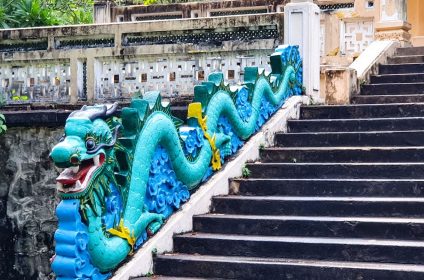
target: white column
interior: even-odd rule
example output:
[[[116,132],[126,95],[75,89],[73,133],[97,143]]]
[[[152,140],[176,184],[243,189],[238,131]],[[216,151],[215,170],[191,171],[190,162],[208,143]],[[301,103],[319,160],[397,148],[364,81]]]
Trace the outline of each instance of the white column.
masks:
[[[319,94],[320,86],[320,8],[311,0],[293,0],[284,7],[284,43],[291,45],[299,45],[299,49],[303,60],[303,84],[306,89],[306,94],[310,96],[315,102],[320,102]]]

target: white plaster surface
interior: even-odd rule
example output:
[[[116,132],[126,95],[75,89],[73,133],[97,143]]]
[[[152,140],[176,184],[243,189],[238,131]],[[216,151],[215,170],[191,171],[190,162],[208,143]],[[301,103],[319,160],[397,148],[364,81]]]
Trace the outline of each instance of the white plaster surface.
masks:
[[[387,57],[388,51],[392,50],[394,51],[398,45],[396,41],[374,41],[369,47],[364,50],[361,54],[350,66],[350,68],[356,70],[358,80],[365,79],[368,73],[375,64],[379,62],[381,63],[380,59]]]
[[[275,132],[286,131],[287,124],[287,120],[299,118],[299,111],[300,105],[308,103],[309,99],[307,96],[293,96],[283,106],[263,127],[259,132],[246,142],[240,151],[236,154],[235,158],[224,165],[222,170],[215,174],[193,194],[188,202],[183,205],[179,211],[172,215],[158,233],[144,244],[136,254],[114,274],[112,280],[125,280],[133,277],[145,275],[152,272],[153,261],[152,256],[152,251],[157,251],[157,253],[171,252],[173,248],[173,235],[184,232],[188,232],[192,230],[192,216],[197,215],[204,214],[209,212],[212,196],[225,195],[229,193],[229,179],[235,177],[240,177],[242,174],[242,169],[246,161],[253,161],[259,159],[259,149],[261,145],[269,146],[273,145]]]

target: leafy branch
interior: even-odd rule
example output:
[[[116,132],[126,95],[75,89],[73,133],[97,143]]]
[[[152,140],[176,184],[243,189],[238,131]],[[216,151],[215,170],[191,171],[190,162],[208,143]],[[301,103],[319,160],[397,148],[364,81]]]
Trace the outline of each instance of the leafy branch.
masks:
[[[2,114],[0,114],[0,135],[7,131],[6,121],[4,115]]]

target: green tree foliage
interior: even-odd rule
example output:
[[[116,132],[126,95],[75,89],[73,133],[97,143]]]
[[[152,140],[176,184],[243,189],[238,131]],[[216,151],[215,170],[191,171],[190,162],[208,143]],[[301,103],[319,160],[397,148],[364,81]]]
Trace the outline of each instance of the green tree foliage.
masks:
[[[0,0],[0,28],[9,28],[10,23],[11,24],[15,24],[16,22],[10,14],[13,3],[13,0]]]
[[[24,27],[47,26],[67,24],[72,24],[93,23],[93,0],[0,0],[0,28],[15,28]]]
[[[52,16],[52,11],[43,5],[41,0],[22,0],[18,1],[13,5],[12,16],[15,21],[14,23],[20,27],[25,27],[46,26],[58,24],[58,21]]]
[[[3,114],[0,114],[0,135],[4,133],[5,131],[6,133],[7,128],[5,122],[5,118]]]
[[[94,0],[48,0],[48,5],[54,12],[61,21],[61,24],[70,24],[93,23],[93,10]]]
[[[0,113],[0,135],[7,131],[6,122],[4,115]],[[5,105],[5,100],[1,92],[0,94],[0,108]]]

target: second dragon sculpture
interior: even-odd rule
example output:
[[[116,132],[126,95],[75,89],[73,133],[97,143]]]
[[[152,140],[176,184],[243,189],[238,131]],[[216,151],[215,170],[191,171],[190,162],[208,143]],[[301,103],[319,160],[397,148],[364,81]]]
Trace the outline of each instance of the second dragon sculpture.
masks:
[[[159,92],[148,92],[140,99],[133,100],[130,107],[124,108],[118,118],[116,112],[117,104],[86,106],[70,115],[66,122],[63,139],[53,149],[50,155],[57,167],[65,169],[57,179],[59,197],[63,199],[57,208],[59,227],[55,234],[56,254],[53,260],[52,267],[58,279],[106,279],[115,268],[150,236],[158,231],[166,218],[179,208],[181,204],[189,199],[190,193],[215,171],[220,169],[225,158],[235,153],[243,144],[284,102],[289,96],[302,94],[302,63],[297,46],[282,46],[270,58],[272,73],[266,74],[255,67],[246,67],[244,73],[244,85],[233,89],[223,82],[223,73],[210,74],[208,81],[195,87],[194,102],[189,105],[187,125],[172,116],[169,105],[163,105]]]

